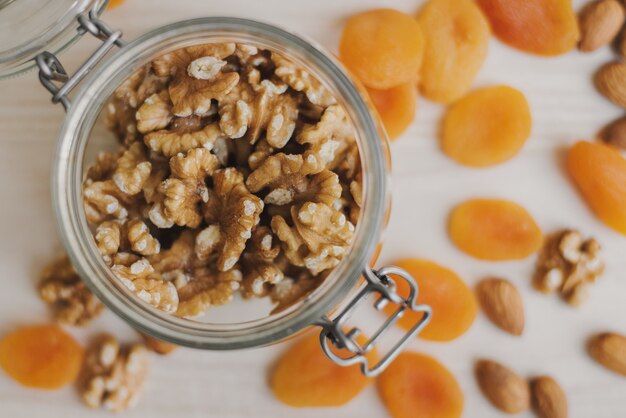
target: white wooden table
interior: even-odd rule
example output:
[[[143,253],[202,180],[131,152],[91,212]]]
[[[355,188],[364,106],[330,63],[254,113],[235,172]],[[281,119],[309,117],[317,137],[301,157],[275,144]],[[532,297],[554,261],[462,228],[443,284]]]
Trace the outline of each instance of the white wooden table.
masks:
[[[471,286],[485,276],[498,275],[511,279],[522,291],[527,313],[527,330],[522,338],[513,338],[499,331],[480,314],[471,331],[453,343],[439,344],[416,340],[410,348],[434,355],[455,373],[466,396],[465,416],[479,418],[502,417],[479,393],[472,374],[473,360],[484,356],[502,361],[525,375],[547,373],[557,377],[568,393],[573,418],[626,418],[626,379],[609,373],[587,358],[583,343],[591,333],[605,329],[626,333],[626,239],[600,224],[581,201],[563,170],[564,150],[577,139],[590,138],[606,122],[620,115],[620,111],[596,95],[590,77],[597,65],[612,58],[608,49],[588,56],[575,52],[556,59],[542,59],[516,52],[493,39],[489,56],[476,85],[509,84],[524,91],[531,105],[534,121],[532,137],[516,159],[498,167],[477,171],[458,166],[439,152],[436,133],[443,108],[420,99],[417,121],[393,145],[394,181],[393,212],[381,261],[387,263],[400,256],[415,256],[433,259],[457,271]],[[62,108],[51,106],[47,92],[39,86],[35,72],[0,83],[0,228],[2,235],[0,242],[0,335],[19,325],[46,321],[48,313],[34,291],[38,271],[60,248],[50,204],[49,173],[57,133],[63,118]],[[529,283],[535,259],[520,262],[490,263],[476,261],[459,252],[446,237],[446,218],[453,204],[475,196],[503,197],[519,202],[531,212],[545,231],[572,226],[598,238],[605,248],[608,269],[603,279],[594,286],[591,301],[578,311],[553,298],[534,293]],[[315,409],[296,410],[279,404],[266,385],[268,370],[285,345],[235,352],[202,352],[182,348],[169,357],[156,359],[143,401],[125,416],[161,418],[166,417],[382,417],[387,415],[372,386],[346,407],[331,410]],[[354,12],[373,7],[393,7],[413,14],[419,8],[420,0],[319,0],[313,1],[261,0],[198,1],[194,0],[127,0],[126,4],[104,15],[110,26],[123,29],[128,40],[152,28],[181,19],[212,15],[230,15],[264,20],[302,33],[335,50],[343,20]],[[71,387],[52,394],[23,389],[0,373],[0,418],[109,416],[105,412],[85,410]],[[106,329],[126,339],[137,338],[128,326],[108,312],[87,330],[71,330],[81,340]],[[91,41],[82,41],[61,57],[68,68],[74,68],[95,44]]]

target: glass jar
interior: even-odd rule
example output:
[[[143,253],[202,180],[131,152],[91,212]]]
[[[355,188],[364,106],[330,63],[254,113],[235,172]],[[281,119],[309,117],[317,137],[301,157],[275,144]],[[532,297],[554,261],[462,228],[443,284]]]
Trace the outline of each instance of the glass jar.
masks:
[[[360,364],[364,373],[370,376],[380,372],[430,320],[430,307],[416,304],[417,284],[407,273],[395,267],[387,267],[377,271],[371,270],[368,264],[380,241],[389,212],[389,153],[388,142],[380,122],[372,116],[371,108],[361,92],[334,57],[312,42],[273,26],[249,20],[223,17],[212,17],[189,20],[158,28],[127,44],[121,42],[121,32],[111,30],[96,17],[102,5],[97,3],[96,8],[78,15],[79,32],[89,32],[103,41],[102,45],[73,76],[67,75],[55,55],[44,52],[36,57],[42,83],[53,93],[53,102],[60,102],[66,107],[67,115],[60,133],[53,165],[52,182],[53,205],[63,243],[76,269],[92,291],[115,313],[142,332],[176,344],[205,349],[226,350],[267,345],[280,341],[311,325],[321,326],[320,342],[325,353],[340,365]],[[258,47],[278,52],[306,69],[323,83],[344,107],[355,128],[363,171],[363,205],[352,245],[345,257],[320,286],[301,301],[278,313],[270,314],[263,308],[249,309],[242,319],[197,321],[180,318],[162,312],[143,302],[117,280],[98,252],[83,210],[82,185],[86,164],[101,111],[116,88],[136,70],[160,55],[184,47],[209,42],[232,42],[252,44]],[[375,309],[381,310],[385,304],[396,304],[397,309],[372,336],[366,344],[357,344],[358,328],[348,329],[346,322],[352,312],[372,294],[376,294]],[[378,364],[368,364],[365,355],[407,309],[423,312],[420,320],[391,347]],[[407,280],[411,291],[406,299],[395,293],[395,280]],[[341,359],[330,349],[331,345],[347,348],[353,355]],[[67,94],[80,83],[71,102]],[[104,58],[115,45],[122,47]],[[239,302],[241,308],[251,302]]]

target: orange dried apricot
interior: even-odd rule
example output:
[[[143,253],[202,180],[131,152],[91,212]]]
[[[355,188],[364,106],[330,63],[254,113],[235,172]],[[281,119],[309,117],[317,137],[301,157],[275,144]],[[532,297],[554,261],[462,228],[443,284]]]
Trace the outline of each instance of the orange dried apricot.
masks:
[[[611,228],[620,233],[626,235],[626,159],[615,148],[599,143],[581,141],[572,146],[567,155],[567,170],[577,186],[582,196],[598,218]]]
[[[344,367],[336,365],[326,357],[321,348],[318,333],[312,333],[301,340],[289,349],[280,359],[270,378],[271,388],[277,399],[285,404],[296,407],[309,407],[338,406],[346,404],[360,393],[371,381],[362,374],[359,365]],[[376,354],[374,350],[367,355],[371,362],[376,360]],[[334,350],[338,355],[347,356],[347,352],[343,350]],[[365,338],[358,338],[360,345],[365,342]]]
[[[530,135],[532,122],[529,106],[525,96],[517,90],[507,86],[498,86],[475,90],[450,106],[445,115],[443,122],[441,144],[443,151],[450,157],[461,164],[472,167],[485,167],[495,165],[513,158],[521,149]]]
[[[449,235],[458,248],[475,258],[492,261],[524,259],[540,249],[543,239],[543,234],[531,215],[522,207],[514,202],[498,199],[474,199],[462,203],[455,207],[450,217],[449,226]]]
[[[420,74],[420,88],[423,95],[429,99],[437,102],[448,103],[456,100],[467,93],[487,56],[490,33],[489,24],[479,7],[471,0],[430,0],[421,11],[418,17],[418,22],[424,34],[425,42],[424,62]]]
[[[354,15],[347,21],[342,34],[339,47],[339,55],[342,61],[366,87],[378,89],[388,89],[414,80],[422,63],[424,47],[424,40],[422,32],[416,20],[412,17],[399,11],[391,9],[376,9]]]
[[[430,305],[433,311],[432,317],[429,323],[418,336],[423,339],[435,341],[450,341],[464,334],[472,325],[477,314],[477,304],[474,294],[456,273],[431,261],[416,259],[403,259],[392,264],[405,270],[414,277],[419,287],[417,302]],[[409,329],[418,322],[422,314],[414,312],[405,312],[398,322],[401,327]],[[398,293],[403,297],[408,297],[408,285],[402,280],[396,280]],[[397,308],[391,304],[384,308],[386,313],[390,314]]]
[[[482,9],[490,22],[494,34],[503,42],[513,47],[526,52],[547,56],[559,55],[569,51],[576,46],[579,38],[579,30],[576,16],[573,9],[571,0],[477,0],[478,4]]]
[[[423,354],[413,352],[400,354],[395,360],[380,376],[377,384],[380,395],[390,414],[394,418],[411,418],[415,417],[428,418],[457,418],[462,416],[464,401],[464,395],[457,381],[452,373],[434,358]]]
[[[126,1],[124,0],[109,0],[109,4],[108,2],[107,7],[108,10],[116,8],[123,4]]]
[[[389,139],[393,141],[404,132],[414,119],[417,105],[417,93],[414,82],[410,82],[390,89],[385,90],[367,89],[369,96],[382,120]]]
[[[56,325],[40,325],[20,328],[5,336],[0,342],[0,365],[8,375],[24,386],[42,389],[58,389],[74,381],[79,373],[83,357],[83,348],[69,335]]]

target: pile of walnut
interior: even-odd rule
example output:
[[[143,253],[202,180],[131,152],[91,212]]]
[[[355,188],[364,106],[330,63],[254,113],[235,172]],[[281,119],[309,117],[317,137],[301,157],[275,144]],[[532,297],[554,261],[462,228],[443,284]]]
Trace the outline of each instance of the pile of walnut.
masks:
[[[88,221],[94,225],[96,245],[118,279],[143,300],[157,308],[186,318],[201,315],[211,306],[227,303],[238,290],[245,296],[270,296],[281,310],[314,289],[343,258],[351,244],[361,202],[361,168],[354,130],[342,108],[325,88],[306,71],[276,53],[232,42],[189,47],[164,55],[135,73],[116,90],[108,105],[110,127],[122,144],[119,152],[100,154],[85,176],[83,196]]]
[[[601,257],[601,246],[594,238],[584,240],[579,232],[574,230],[562,230],[548,236],[538,260],[534,281],[535,287],[542,292],[547,293],[558,291],[565,301],[571,305],[578,306],[587,300],[589,293],[589,285],[597,280],[604,273],[605,264]]]
[[[170,354],[178,346],[141,333],[143,342],[122,347],[113,336],[104,335],[97,339],[88,349],[84,357],[78,384],[78,391],[84,403],[91,408],[102,408],[117,412],[133,407],[140,399],[150,366],[149,351],[162,355]],[[85,285],[71,264],[69,258],[64,255],[47,266],[42,272],[39,287],[39,292],[42,299],[51,306],[56,321],[61,324],[84,327],[101,314],[104,307]]]

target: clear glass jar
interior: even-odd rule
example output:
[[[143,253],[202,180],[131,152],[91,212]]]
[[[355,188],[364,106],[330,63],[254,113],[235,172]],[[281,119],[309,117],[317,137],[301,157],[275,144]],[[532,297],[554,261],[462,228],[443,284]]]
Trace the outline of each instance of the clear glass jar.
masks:
[[[320,325],[323,329],[320,339],[324,351],[335,361],[343,365],[360,363],[365,374],[377,374],[430,319],[429,306],[416,304],[417,290],[414,280],[400,269],[389,268],[374,272],[367,266],[380,241],[389,212],[389,147],[381,123],[372,116],[370,105],[363,100],[364,95],[333,56],[312,42],[273,26],[249,20],[223,17],[210,17],[184,21],[156,29],[127,44],[95,66],[95,62],[80,78],[81,84],[71,102],[57,91],[55,98],[66,106],[67,116],[61,130],[53,165],[52,182],[53,204],[61,237],[72,262],[91,290],[115,313],[141,331],[167,341],[196,348],[225,350],[266,345],[280,341],[311,325]],[[363,205],[352,245],[346,256],[321,285],[304,299],[285,310],[275,314],[269,314],[267,309],[252,310],[240,320],[211,321],[211,316],[204,322],[179,318],[162,312],[144,303],[117,280],[98,252],[83,210],[82,183],[88,157],[95,144],[90,140],[99,129],[97,123],[107,100],[118,86],[136,70],[160,55],[184,47],[208,42],[230,42],[245,43],[278,52],[305,68],[324,84],[344,107],[355,128],[363,171]],[[379,294],[377,309],[382,309],[384,302],[398,304],[398,310],[366,345],[357,345],[354,332],[344,330],[345,321],[357,304],[372,293]],[[423,311],[422,320],[396,344],[378,365],[368,365],[363,354],[372,348],[378,339],[407,309]],[[387,275],[407,280],[413,290],[408,298],[401,298],[395,292],[394,280]],[[329,348],[329,342],[349,349],[354,355],[346,359],[336,358]],[[355,290],[359,293],[353,299],[346,301],[347,296]],[[242,308],[251,302],[243,301],[237,304]],[[40,70],[40,78],[46,78],[46,71]],[[367,283],[358,291],[359,283]],[[89,19],[98,21],[93,13]],[[73,83],[70,76],[66,84]]]
[[[103,11],[109,0],[0,0],[0,78],[16,75],[34,67],[33,57],[43,49],[57,53],[69,46],[80,37],[79,25],[75,16],[86,11],[93,10],[98,15]]]

